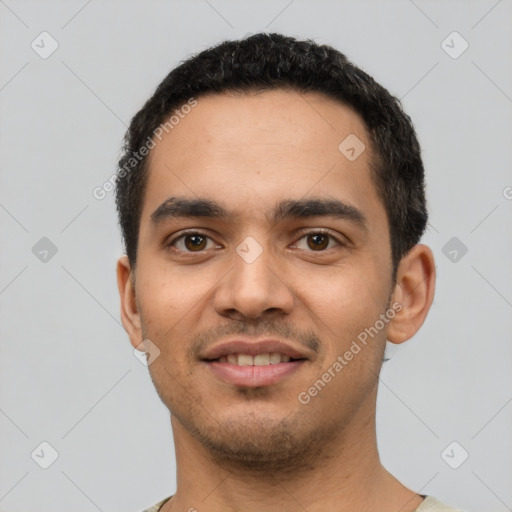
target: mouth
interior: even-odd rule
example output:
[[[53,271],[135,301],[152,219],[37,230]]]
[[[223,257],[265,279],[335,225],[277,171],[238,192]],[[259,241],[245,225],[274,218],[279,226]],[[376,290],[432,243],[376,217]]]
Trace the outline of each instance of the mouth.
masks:
[[[265,353],[254,355],[248,354],[234,353],[221,356],[215,359],[207,360],[207,361],[212,362],[227,363],[238,366],[265,366],[304,360],[306,358],[293,358],[284,354],[273,352],[275,353]]]
[[[238,338],[221,342],[207,349],[204,353],[200,354],[200,359],[213,374],[217,378],[226,383],[234,386],[255,388],[274,385],[288,378],[306,364],[310,359],[314,359],[315,355],[312,350],[303,345],[299,346],[286,340]]]
[[[228,383],[237,386],[254,388],[276,384],[296,372],[307,360],[306,358],[293,358],[288,355],[274,352],[253,355],[242,353],[232,353],[213,359],[207,359],[203,360],[208,366],[215,376]]]

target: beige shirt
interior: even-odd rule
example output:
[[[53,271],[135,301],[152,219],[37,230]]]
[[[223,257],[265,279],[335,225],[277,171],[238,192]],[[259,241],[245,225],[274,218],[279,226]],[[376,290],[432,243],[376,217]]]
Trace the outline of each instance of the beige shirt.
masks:
[[[445,505],[436,499],[431,496],[426,496],[424,500],[415,512],[464,512],[459,509],[456,509],[452,507]],[[142,512],[158,512],[165,503],[170,500],[172,495],[149,508]]]

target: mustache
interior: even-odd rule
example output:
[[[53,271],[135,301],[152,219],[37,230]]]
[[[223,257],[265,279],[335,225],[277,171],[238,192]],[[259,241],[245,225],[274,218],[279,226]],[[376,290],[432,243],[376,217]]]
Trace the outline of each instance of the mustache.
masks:
[[[203,331],[195,335],[191,344],[191,353],[198,355],[221,338],[232,335],[238,334],[252,337],[263,338],[268,338],[277,337],[281,339],[293,340],[313,351],[318,354],[322,342],[312,330],[303,330],[282,321],[268,320],[263,320],[255,322],[243,321],[236,320],[229,324],[216,326]]]

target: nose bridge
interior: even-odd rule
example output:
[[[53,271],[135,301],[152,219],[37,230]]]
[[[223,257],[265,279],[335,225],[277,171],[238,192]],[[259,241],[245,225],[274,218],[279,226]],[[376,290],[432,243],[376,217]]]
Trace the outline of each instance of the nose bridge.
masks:
[[[264,241],[262,245],[253,237],[248,235],[236,248],[236,255],[233,262],[235,278],[238,280],[240,288],[247,288],[255,293],[260,288],[260,293],[272,286],[272,276],[276,277],[272,267],[273,261],[272,252],[267,241]]]
[[[219,313],[233,312],[235,310],[247,317],[256,317],[269,310],[280,310],[288,313],[293,305],[293,295],[284,282],[284,277],[276,267],[275,254],[262,234],[257,240],[255,236],[246,236],[236,248],[233,254],[232,268],[223,284],[218,291],[216,298],[216,308]]]

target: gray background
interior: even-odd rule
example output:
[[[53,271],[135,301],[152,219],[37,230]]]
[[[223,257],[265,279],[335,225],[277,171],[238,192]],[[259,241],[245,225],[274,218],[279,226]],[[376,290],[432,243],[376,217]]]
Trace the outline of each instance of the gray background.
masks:
[[[383,370],[378,405],[378,439],[383,463],[408,486],[471,512],[512,511],[512,314],[512,231],[510,227],[512,204],[512,50],[512,1],[261,1],[257,2],[212,0],[159,2],[107,1],[56,2],[0,0],[1,31],[0,118],[1,175],[0,196],[1,251],[0,256],[0,511],[138,511],[175,491],[175,466],[168,413],[155,393],[146,368],[138,361],[120,323],[114,263],[122,251],[112,193],[100,202],[91,193],[114,173],[122,137],[129,121],[161,80],[182,59],[219,41],[261,31],[275,31],[335,46],[399,97],[415,123],[424,152],[431,217],[425,240],[436,254],[438,278],[435,302],[424,327],[416,337],[391,353]],[[60,46],[45,60],[31,48],[32,41],[48,50],[51,43],[38,35],[47,30]],[[60,455],[47,470],[39,467],[52,456],[42,441],[47,441]],[[33,248],[43,236],[50,239],[58,253],[44,253],[46,241]],[[457,31],[470,47],[455,59],[465,43],[450,33]]]

